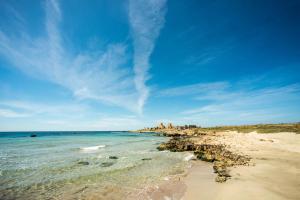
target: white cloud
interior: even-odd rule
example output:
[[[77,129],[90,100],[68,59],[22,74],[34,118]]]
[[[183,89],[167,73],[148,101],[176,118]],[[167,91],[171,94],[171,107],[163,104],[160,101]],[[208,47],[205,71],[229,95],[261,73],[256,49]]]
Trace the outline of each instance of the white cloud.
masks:
[[[78,119],[72,119],[52,120],[46,119],[48,120],[42,120],[37,123],[39,123],[41,128],[37,128],[39,129],[43,128],[42,129],[49,130],[49,128],[44,128],[49,126],[54,130],[74,130],[93,131],[97,130],[106,131],[110,131],[117,130],[115,131],[123,130],[121,131],[128,130],[133,130],[142,127],[143,123],[141,120],[134,116],[125,115],[121,115],[117,117],[113,116],[109,116],[93,117],[93,119],[88,119],[90,120],[80,118]]]
[[[146,85],[146,82],[149,78],[148,70],[150,69],[149,58],[154,48],[155,41],[159,35],[160,31],[163,26],[165,21],[164,17],[166,12],[166,0],[150,0],[146,1],[140,0],[130,0],[129,7],[129,18],[131,26],[134,43],[134,69],[135,77],[134,79],[136,88],[139,94],[138,106],[140,113],[149,95],[149,89]]]
[[[18,112],[12,111],[14,110],[0,108],[0,117],[9,118],[15,118],[26,117],[30,116],[30,114]]]
[[[159,91],[159,95],[162,96],[170,96],[170,97],[174,96],[193,95],[202,93],[206,93],[212,91],[218,90],[223,90],[229,86],[230,85],[226,82],[215,82],[211,83],[200,83],[189,85],[182,86],[170,88]]]
[[[286,120],[299,121],[300,117],[300,106],[296,104],[300,101],[300,84],[290,84],[292,85],[267,87],[262,89],[248,90],[246,88],[235,90],[230,87],[230,91],[225,89],[210,91],[198,96],[197,99],[204,100],[202,99],[210,100],[211,102],[202,106],[187,110],[181,113],[185,116],[184,119],[208,125],[225,124],[233,124],[254,123],[285,122]]]
[[[0,117],[18,118],[21,117],[30,117],[43,114],[60,116],[67,115],[74,115],[75,112],[77,116],[81,114],[80,113],[86,112],[89,108],[85,105],[76,103],[68,104],[70,103],[52,104],[44,104],[35,102],[19,101],[12,100],[6,101],[2,100],[1,102],[0,100],[0,108],[1,112]]]
[[[127,48],[125,44],[109,44],[102,53],[91,52],[87,51],[77,55],[73,55],[65,46],[60,27],[60,23],[63,17],[63,14],[56,0],[45,1],[45,9],[46,13],[45,24],[46,34],[38,38],[32,38],[24,29],[20,29],[19,35],[15,36],[0,30],[0,53],[15,66],[24,72],[37,78],[50,81],[68,89],[78,98],[85,99],[93,99],[107,104],[116,105],[127,109],[131,111],[141,113],[145,102],[148,97],[148,88],[145,83],[148,77],[147,72],[149,65],[149,57],[153,49],[154,43],[163,24],[163,9],[165,1],[130,2],[129,16],[133,34],[134,42],[134,68],[127,67],[128,59]]]
[[[134,116],[121,116],[117,117],[102,117],[96,121],[94,121],[88,124],[88,127],[93,130],[131,130],[140,127],[142,123],[139,119]]]

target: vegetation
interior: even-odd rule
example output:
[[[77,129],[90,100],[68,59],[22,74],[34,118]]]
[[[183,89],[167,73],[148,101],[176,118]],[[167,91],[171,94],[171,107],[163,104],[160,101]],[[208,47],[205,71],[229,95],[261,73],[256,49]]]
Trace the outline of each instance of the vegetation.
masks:
[[[290,123],[288,124],[263,124],[251,125],[231,126],[221,126],[202,128],[198,128],[198,131],[227,131],[225,130],[231,131],[235,131],[247,133],[249,132],[256,131],[259,133],[268,133],[287,132],[294,132],[300,134],[300,123]]]

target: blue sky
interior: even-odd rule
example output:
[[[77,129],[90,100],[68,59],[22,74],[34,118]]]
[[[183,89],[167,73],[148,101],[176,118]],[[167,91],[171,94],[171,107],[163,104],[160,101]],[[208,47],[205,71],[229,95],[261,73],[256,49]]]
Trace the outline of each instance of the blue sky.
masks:
[[[29,130],[124,130],[156,125],[160,121],[178,124],[195,124],[203,126],[264,123],[293,122],[300,122],[300,2],[296,0],[285,1],[249,0],[207,1],[197,0],[193,1],[139,0],[88,1],[72,0],[50,1],[0,0],[0,131]]]

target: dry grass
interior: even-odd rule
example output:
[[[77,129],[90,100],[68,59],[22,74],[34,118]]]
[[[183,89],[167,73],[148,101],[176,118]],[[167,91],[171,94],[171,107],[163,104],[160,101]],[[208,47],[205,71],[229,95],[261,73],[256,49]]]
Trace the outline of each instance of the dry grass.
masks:
[[[291,123],[287,124],[263,124],[251,125],[231,126],[221,126],[202,128],[198,128],[198,131],[235,131],[247,133],[254,131],[256,131],[259,133],[269,133],[288,132],[294,132],[300,134],[300,123]]]

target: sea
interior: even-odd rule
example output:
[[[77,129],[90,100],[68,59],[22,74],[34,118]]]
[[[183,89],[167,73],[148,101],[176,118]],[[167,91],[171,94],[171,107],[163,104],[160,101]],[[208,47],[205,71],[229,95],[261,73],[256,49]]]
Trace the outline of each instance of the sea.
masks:
[[[4,132],[0,133],[0,200],[13,199],[155,199],[154,195],[155,191],[159,191],[163,185],[173,185],[165,183],[176,179],[184,174],[189,165],[188,159],[191,155],[187,152],[180,152],[158,151],[156,148],[159,144],[168,140],[168,138],[158,136],[154,133],[139,133],[112,131],[104,131],[58,132]],[[170,196],[174,194],[156,194],[156,198],[169,199],[177,199]],[[34,134],[37,137],[30,137]]]

